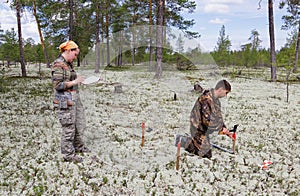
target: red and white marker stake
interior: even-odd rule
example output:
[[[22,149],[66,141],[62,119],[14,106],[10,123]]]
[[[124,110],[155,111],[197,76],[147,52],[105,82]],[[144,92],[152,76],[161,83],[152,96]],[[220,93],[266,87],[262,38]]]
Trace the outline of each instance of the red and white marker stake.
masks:
[[[268,169],[268,166],[272,164],[274,162],[267,160],[266,159],[263,163],[263,165],[261,165],[261,169],[265,169],[264,170]]]
[[[145,124],[146,123],[142,122],[142,138],[141,147],[143,147],[145,142],[145,137],[144,139],[145,135],[144,137],[145,131]]]
[[[234,132],[232,136],[233,145],[232,146],[232,151],[234,155],[235,153],[235,149],[236,137],[236,133]]]

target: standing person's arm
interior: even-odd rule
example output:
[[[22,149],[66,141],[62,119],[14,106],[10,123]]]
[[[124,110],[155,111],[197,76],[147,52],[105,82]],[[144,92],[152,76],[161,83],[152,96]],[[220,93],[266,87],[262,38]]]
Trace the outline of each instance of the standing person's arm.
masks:
[[[67,71],[63,68],[59,66],[54,66],[52,69],[52,81],[54,89],[58,91],[64,91],[72,87],[73,86],[77,85],[83,81],[84,79],[83,77],[79,76],[74,80],[71,81],[69,80],[70,76],[69,76]]]

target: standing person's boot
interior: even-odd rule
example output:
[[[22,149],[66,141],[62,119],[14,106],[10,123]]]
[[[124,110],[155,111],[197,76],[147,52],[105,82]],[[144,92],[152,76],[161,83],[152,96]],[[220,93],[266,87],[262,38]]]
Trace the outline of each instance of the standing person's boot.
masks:
[[[91,151],[91,150],[84,146],[81,147],[77,149],[75,149],[75,152],[78,153],[90,153]]]
[[[83,162],[83,158],[82,158],[78,156],[74,155],[70,157],[64,157],[64,161],[68,162],[79,163]]]

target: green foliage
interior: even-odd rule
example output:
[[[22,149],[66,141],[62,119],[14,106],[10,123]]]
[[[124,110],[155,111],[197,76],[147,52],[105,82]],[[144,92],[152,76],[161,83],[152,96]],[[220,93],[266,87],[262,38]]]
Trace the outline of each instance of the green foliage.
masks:
[[[251,50],[258,50],[260,47],[260,43],[261,45],[262,40],[260,40],[258,31],[254,29],[254,30],[251,31],[251,35],[248,40],[251,41]]]
[[[135,64],[149,61],[148,30],[135,32],[140,38],[133,37],[134,33],[130,30],[139,25],[149,25],[149,15],[152,14],[152,24],[156,24],[157,17],[155,11],[155,1],[151,10],[148,1],[136,1],[132,0],[118,1],[110,1],[107,5],[98,1],[73,1],[73,31],[70,33],[70,27],[69,20],[71,13],[71,8],[68,2],[52,0],[48,1],[36,0],[37,14],[40,21],[42,31],[45,37],[45,43],[50,63],[58,56],[59,52],[57,49],[58,45],[71,37],[78,43],[81,51],[79,61],[82,61],[87,54],[91,56],[86,64],[95,62],[95,53],[88,54],[93,46],[96,39],[95,36],[100,36],[102,47],[107,47],[105,42],[110,41],[112,48],[119,51],[112,51],[110,55],[117,55],[111,62],[116,65],[125,65],[132,64],[132,50],[121,51],[124,49],[120,46],[120,37],[113,35],[119,32],[125,32],[122,38],[122,44],[132,46],[130,44],[146,42],[134,49],[134,60]],[[183,42],[181,33],[177,39],[175,48],[179,53],[174,53],[169,40],[164,40],[166,46],[163,50],[163,62],[171,64],[182,70],[195,68],[195,65],[202,64],[214,64],[215,61],[219,66],[242,66],[251,67],[270,66],[270,55],[268,49],[262,49],[260,46],[261,41],[257,30],[253,29],[248,39],[249,43],[242,45],[240,50],[236,51],[231,51],[231,41],[225,31],[225,26],[223,25],[220,30],[217,45],[214,51],[210,53],[202,52],[199,47],[191,49],[187,52],[183,54]],[[196,8],[196,3],[192,0],[180,0],[178,1],[169,1],[165,4],[164,17],[165,26],[170,27],[174,27],[183,31],[185,36],[195,37],[199,37],[198,33],[187,30],[194,25],[194,21],[185,19],[181,16],[182,11],[194,12]],[[10,64],[19,61],[20,57],[17,34],[14,29],[4,32],[0,28],[0,61]],[[296,27],[299,23],[299,8],[296,1],[281,0],[280,3],[280,8],[286,8],[289,15],[283,16],[284,24],[281,28],[288,29]],[[35,44],[32,39],[24,40],[25,61],[28,63],[45,63],[43,50],[40,44]],[[289,68],[294,63],[297,35],[293,42],[288,41],[287,45],[277,53],[277,65]],[[28,9],[31,13],[33,9],[33,5],[32,1],[24,1],[22,4],[22,9]],[[100,29],[96,35],[96,14],[98,16]],[[109,55],[99,52],[102,56],[100,58],[102,62],[107,59]],[[108,32],[106,32],[106,21],[108,26]],[[155,47],[153,51],[155,57]]]
[[[229,65],[238,66],[253,67],[268,66],[270,63],[270,54],[269,50],[261,49],[260,45],[261,41],[259,37],[259,33],[255,30],[251,30],[251,35],[249,38],[250,43],[245,44],[241,46],[241,50],[235,51],[231,51],[230,48],[231,45],[228,36],[226,37],[225,31],[225,27],[222,26],[219,39],[215,51],[211,53],[218,66],[225,66]]]
[[[33,188],[33,192],[34,190],[35,195],[40,196],[42,196],[43,195],[45,191],[45,187],[43,185],[39,184],[38,185],[34,185]]]
[[[37,59],[42,59],[44,58],[43,53],[38,53],[37,46],[38,48],[38,45],[34,45],[34,40],[31,38],[27,39],[24,43],[24,53],[26,54],[25,57],[25,62],[36,62],[39,60]],[[42,56],[39,56],[40,55]],[[40,63],[40,60],[39,61]]]
[[[296,46],[298,34],[298,33],[295,29],[289,36],[289,38],[287,38],[287,42],[283,48],[281,48],[277,55],[277,62],[278,66],[283,67],[290,70],[291,69],[293,65],[295,60]]]
[[[278,66],[289,68],[292,66],[294,60],[295,48],[291,47],[283,47],[280,51],[277,56],[277,62]]]
[[[294,27],[299,25],[300,15],[299,1],[289,0],[281,0],[279,6],[280,9],[283,9],[285,6],[287,10],[287,13],[289,13],[289,15],[286,15],[282,16],[283,22],[284,22],[281,28],[286,30]]]
[[[0,93],[6,93],[9,89],[7,86],[7,82],[4,76],[1,75],[0,78]]]
[[[17,40],[18,40],[16,31],[15,31],[13,27],[11,30],[6,30],[5,33],[0,34],[0,41],[3,43],[0,45],[0,49],[1,55],[0,53],[1,60],[6,60],[8,67],[12,61],[13,62],[19,61],[20,55],[20,54],[18,51],[18,44]]]
[[[105,70],[116,71],[125,71],[130,69],[130,67],[128,66],[107,66],[106,65]]]
[[[199,46],[194,49],[191,50],[186,53],[185,54],[190,61],[192,62],[196,65],[204,65],[215,64],[215,62],[211,54],[207,52],[202,52],[200,48],[200,46]]]
[[[185,19],[180,15],[183,10],[190,12],[188,13],[192,13],[196,10],[196,5],[195,1],[185,0],[180,0],[176,1],[167,1],[165,10],[164,11],[165,13],[165,17],[166,25],[171,27],[172,26],[184,31],[187,36],[196,38],[200,36],[198,32],[192,32],[187,29],[191,28],[194,24],[194,20],[189,20]]]
[[[228,65],[229,60],[229,56],[231,44],[231,40],[230,42],[228,35],[227,37],[225,31],[225,27],[224,24],[221,28],[220,33],[219,31],[219,36],[218,40],[217,45],[215,48],[215,50],[212,54],[217,64],[221,66],[225,66]]]
[[[102,179],[103,183],[106,184],[108,183],[108,178],[104,176]]]

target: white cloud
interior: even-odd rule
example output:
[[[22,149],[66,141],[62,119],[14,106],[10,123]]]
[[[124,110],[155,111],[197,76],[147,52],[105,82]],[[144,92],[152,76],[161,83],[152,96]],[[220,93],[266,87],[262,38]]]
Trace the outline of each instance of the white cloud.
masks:
[[[39,41],[38,37],[39,39],[38,31],[36,23],[30,22],[32,23],[23,23],[22,26],[22,30],[23,36],[26,40],[29,37],[33,38],[36,41],[34,42],[39,42]]]
[[[6,29],[10,28],[16,24],[16,19],[15,15],[12,11],[8,10],[0,9],[0,15],[5,17],[1,17],[0,23],[2,28],[5,29]]]
[[[209,13],[229,13],[230,11],[230,9],[228,5],[222,4],[208,4],[204,6],[204,12]]]
[[[22,25],[22,35],[24,39],[26,39],[30,37],[34,39],[36,41],[34,42],[39,42],[39,38],[38,33],[37,26],[31,14],[26,11],[22,15],[21,21]],[[16,32],[17,32],[17,20],[15,11],[10,9],[7,5],[2,5],[0,11],[0,15],[6,17],[1,17],[0,24],[1,29],[5,30],[11,30],[13,27]]]
[[[211,3],[215,3],[230,4],[241,4],[245,1],[243,0],[209,0],[204,2]]]
[[[245,0],[196,0],[197,10],[198,11],[203,11],[206,13],[218,13],[225,14],[230,13],[238,7],[246,4]],[[243,9],[245,8],[244,6]],[[253,3],[252,1],[251,3]]]
[[[230,20],[226,19],[215,18],[215,19],[209,21],[209,23],[216,24],[224,24],[228,22]]]

